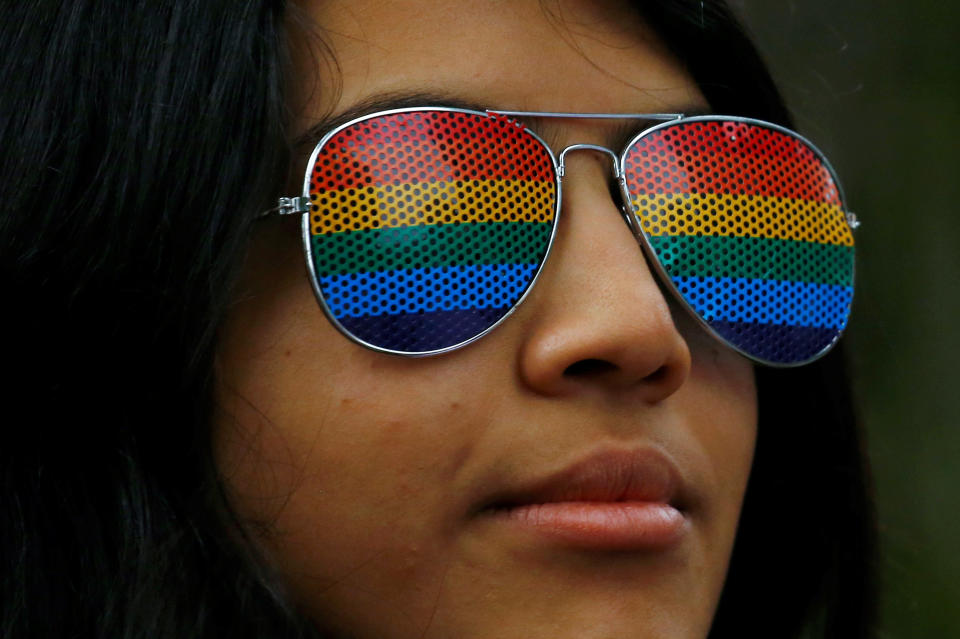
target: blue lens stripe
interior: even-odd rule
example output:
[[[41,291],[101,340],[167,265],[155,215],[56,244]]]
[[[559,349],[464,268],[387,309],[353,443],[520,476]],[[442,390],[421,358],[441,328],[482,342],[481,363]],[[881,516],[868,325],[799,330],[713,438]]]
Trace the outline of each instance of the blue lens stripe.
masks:
[[[812,283],[740,278],[728,278],[689,276],[678,277],[672,279],[684,298],[707,323],[716,321],[770,324],[842,329],[846,326],[854,289],[848,286]]]
[[[491,264],[436,267],[335,275],[318,278],[326,304],[336,318],[423,313],[442,311],[511,307],[518,301],[536,274],[539,264]]]
[[[379,347],[402,352],[419,352],[439,349],[466,341],[482,333],[495,324],[512,308],[494,308],[429,312],[425,313],[355,317],[342,317],[339,321],[351,333],[365,340],[372,336]]]
[[[737,322],[712,321],[711,326],[718,334],[731,343],[768,362],[785,364],[801,362],[812,358],[834,343],[840,335],[841,329],[829,327],[825,328],[800,326]]]

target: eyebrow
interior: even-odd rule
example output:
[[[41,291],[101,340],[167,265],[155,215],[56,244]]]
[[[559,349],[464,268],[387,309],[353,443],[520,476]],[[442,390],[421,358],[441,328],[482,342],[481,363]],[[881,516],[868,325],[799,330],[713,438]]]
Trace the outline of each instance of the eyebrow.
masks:
[[[428,106],[470,110],[484,113],[489,110],[509,110],[446,93],[425,91],[394,91],[374,94],[365,98],[343,111],[322,118],[294,140],[295,148],[314,148],[327,133],[351,121],[373,113],[397,109]],[[618,150],[625,146],[630,139],[652,125],[647,124],[638,126],[636,118],[628,118],[617,125],[610,137],[614,148]],[[553,119],[534,116],[522,117],[526,126],[543,137],[550,147],[556,147],[555,124],[546,122]],[[686,117],[713,114],[711,110],[691,103],[673,111]]]

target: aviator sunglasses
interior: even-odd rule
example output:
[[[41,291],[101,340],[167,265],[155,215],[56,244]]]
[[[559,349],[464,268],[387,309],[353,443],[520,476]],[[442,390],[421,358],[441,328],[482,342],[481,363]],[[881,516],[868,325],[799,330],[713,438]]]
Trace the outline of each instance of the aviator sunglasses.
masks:
[[[581,149],[610,155],[623,218],[667,290],[716,339],[758,363],[794,367],[820,358],[836,343],[847,324],[853,293],[855,215],[846,211],[838,180],[824,155],[801,135],[772,123],[742,117],[665,114],[585,114],[474,110],[443,107],[389,109],[357,118],[329,131],[312,150],[301,197],[281,198],[274,214],[302,214],[303,244],[311,282],[320,305],[332,324],[352,341],[377,351],[410,356],[434,355],[460,348],[487,334],[508,317],[530,292],[549,254],[561,210],[561,187],[566,153]],[[517,118],[599,118],[661,121],[633,136],[619,155],[602,146],[575,143],[558,154]]]

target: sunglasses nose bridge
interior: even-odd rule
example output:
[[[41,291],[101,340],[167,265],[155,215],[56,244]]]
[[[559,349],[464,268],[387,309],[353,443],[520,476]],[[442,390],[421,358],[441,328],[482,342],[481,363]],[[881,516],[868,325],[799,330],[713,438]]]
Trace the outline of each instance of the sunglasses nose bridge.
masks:
[[[571,151],[591,151],[608,155],[612,161],[612,176],[621,193],[622,201],[618,203],[623,219],[632,232],[636,234],[640,232],[633,215],[629,212],[629,198],[620,157],[613,151],[606,147],[590,144],[574,144],[564,148],[559,155],[558,162],[558,176],[562,179],[565,173],[565,156]]]
[[[563,177],[565,173],[565,157],[569,152],[574,151],[587,150],[602,153],[607,155],[612,159],[613,177],[618,180],[622,174],[619,157],[610,149],[602,146],[590,144],[575,144],[566,147],[561,151],[558,161],[558,171],[559,177]]]

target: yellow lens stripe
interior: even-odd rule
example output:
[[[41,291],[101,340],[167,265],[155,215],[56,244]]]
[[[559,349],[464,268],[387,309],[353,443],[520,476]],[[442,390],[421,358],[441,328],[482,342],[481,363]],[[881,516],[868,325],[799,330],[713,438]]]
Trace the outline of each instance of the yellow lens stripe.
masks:
[[[749,237],[804,241],[847,246],[854,246],[852,233],[842,210],[838,205],[806,200],[754,195],[702,194],[663,194],[655,196],[642,196],[634,199],[633,204],[642,227],[649,236],[720,236]]]
[[[474,180],[391,184],[355,189],[319,191],[311,192],[311,231],[314,235],[339,232],[412,226],[426,224],[482,223],[495,222],[551,222],[554,216],[555,202],[555,183],[551,181],[505,179],[501,180]]]

